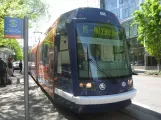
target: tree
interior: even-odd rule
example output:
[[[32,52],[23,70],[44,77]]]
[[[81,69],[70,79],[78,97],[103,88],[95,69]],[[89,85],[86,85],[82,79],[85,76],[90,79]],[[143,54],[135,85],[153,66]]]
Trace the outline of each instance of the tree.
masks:
[[[5,46],[11,49],[16,53],[15,60],[22,60],[23,59],[23,55],[21,47],[17,41],[18,40],[12,39],[3,39],[5,40],[0,40],[0,46]]]
[[[24,16],[27,16],[29,18],[30,22],[31,23],[35,22],[36,20],[42,16],[46,16],[47,15],[49,16],[47,7],[49,7],[40,0],[1,0],[0,3],[0,46],[6,46],[11,48],[16,54],[16,58],[17,60],[22,59],[23,56],[21,47],[20,46],[16,40],[17,39],[8,39],[4,38],[4,16],[9,16],[13,17],[24,18]],[[31,26],[31,24],[29,25]]]
[[[139,25],[138,30],[138,36],[137,40],[141,42],[145,47],[146,51],[157,60],[158,66],[160,66],[161,56],[161,7],[160,0],[146,0],[140,5],[141,9],[140,10],[136,10],[133,15],[134,16],[134,20],[133,25],[136,24],[138,24]]]

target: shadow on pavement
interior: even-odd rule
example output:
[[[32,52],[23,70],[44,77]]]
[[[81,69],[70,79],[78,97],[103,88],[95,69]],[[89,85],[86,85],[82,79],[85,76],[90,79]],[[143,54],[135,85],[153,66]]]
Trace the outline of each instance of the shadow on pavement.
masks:
[[[7,85],[7,87],[0,87],[0,120],[24,120],[24,94],[23,94],[24,92],[22,88],[23,88],[22,85],[17,85],[14,83],[11,85]]]

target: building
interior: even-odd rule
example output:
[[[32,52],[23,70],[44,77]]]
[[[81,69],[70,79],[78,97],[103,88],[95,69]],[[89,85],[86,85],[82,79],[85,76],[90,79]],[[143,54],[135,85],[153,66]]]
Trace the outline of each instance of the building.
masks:
[[[131,47],[130,52],[130,56],[131,64],[135,66],[145,66],[146,69],[151,68],[150,66],[155,66],[157,65],[157,61],[152,57],[148,55],[149,54],[145,52],[144,46],[139,43],[136,39],[137,39],[137,34],[138,36],[137,30],[138,26],[137,25],[131,26],[131,24],[133,21],[132,13],[136,10],[140,8],[139,5],[145,0],[100,0],[100,4],[101,8],[105,9],[112,12],[117,16],[120,21],[122,25],[125,29],[126,33],[126,36],[130,43]]]

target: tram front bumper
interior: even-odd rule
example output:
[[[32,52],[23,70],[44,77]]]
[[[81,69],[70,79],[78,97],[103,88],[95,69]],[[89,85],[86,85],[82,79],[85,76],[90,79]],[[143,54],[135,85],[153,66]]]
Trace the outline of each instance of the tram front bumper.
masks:
[[[110,95],[94,96],[74,96],[71,94],[63,91],[59,89],[55,89],[55,93],[64,98],[76,104],[81,105],[90,105],[105,104],[119,102],[124,101],[130,99],[131,99],[136,96],[136,94],[137,90],[135,89],[133,89],[129,91],[122,93]]]
[[[138,90],[134,89],[132,90],[127,92],[116,94],[111,95],[95,96],[80,96],[74,97],[73,95],[73,101],[75,104],[84,105],[89,105],[104,104],[113,103],[122,101],[126,100],[131,99],[136,96],[136,91]]]

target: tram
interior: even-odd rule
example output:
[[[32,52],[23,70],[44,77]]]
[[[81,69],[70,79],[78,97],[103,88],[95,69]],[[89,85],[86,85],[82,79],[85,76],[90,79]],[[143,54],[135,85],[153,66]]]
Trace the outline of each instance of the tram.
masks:
[[[125,107],[131,104],[131,100],[136,94],[136,90],[133,86],[132,73],[131,67],[129,59],[129,45],[126,37],[124,28],[120,25],[119,21],[116,16],[112,13],[108,11],[102,9],[94,8],[78,8],[62,14],[48,29],[43,39],[39,41],[37,45],[33,47],[30,51],[29,57],[30,65],[30,72],[31,76],[35,79],[55,102],[60,104],[74,111],[79,113],[84,112],[100,112],[117,110]]]

